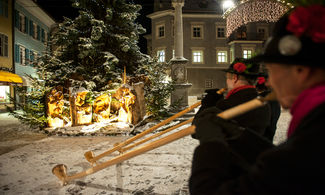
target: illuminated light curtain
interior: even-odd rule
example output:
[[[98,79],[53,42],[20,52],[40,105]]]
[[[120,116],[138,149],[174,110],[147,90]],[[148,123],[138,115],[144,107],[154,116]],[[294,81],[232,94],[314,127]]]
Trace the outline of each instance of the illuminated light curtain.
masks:
[[[247,1],[243,1],[238,5],[232,9],[228,10],[224,15],[226,18],[227,28],[227,32],[226,34],[228,38],[237,28],[250,22],[266,21],[267,22],[276,22],[283,14],[287,12],[292,5],[281,1],[269,0],[249,0]]]

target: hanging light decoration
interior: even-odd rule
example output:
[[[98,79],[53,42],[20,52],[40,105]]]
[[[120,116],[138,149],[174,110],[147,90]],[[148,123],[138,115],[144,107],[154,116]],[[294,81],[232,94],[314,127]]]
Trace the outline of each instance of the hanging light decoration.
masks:
[[[293,8],[293,5],[284,1],[278,0],[243,0],[236,6],[228,10],[223,14],[226,19],[227,27],[227,32],[226,34],[228,38],[237,28],[250,22],[256,22],[260,21],[271,22],[275,22],[285,13],[291,8]]]

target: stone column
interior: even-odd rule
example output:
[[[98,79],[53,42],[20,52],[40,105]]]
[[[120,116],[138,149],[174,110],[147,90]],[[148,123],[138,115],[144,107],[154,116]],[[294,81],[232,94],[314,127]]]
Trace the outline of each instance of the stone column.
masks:
[[[188,107],[188,89],[193,85],[187,82],[187,74],[186,65],[188,60],[183,57],[183,27],[182,8],[184,5],[184,0],[172,0],[172,4],[175,9],[174,22],[175,35],[174,39],[175,55],[170,61],[171,65],[171,75],[172,79],[175,83],[175,89],[171,96],[171,104],[179,104],[178,108],[173,111],[176,112],[180,111]]]

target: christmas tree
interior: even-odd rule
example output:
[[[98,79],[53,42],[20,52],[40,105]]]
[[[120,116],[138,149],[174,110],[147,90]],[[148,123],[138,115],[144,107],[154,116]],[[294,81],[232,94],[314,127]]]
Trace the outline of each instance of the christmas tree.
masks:
[[[73,6],[79,10],[79,16],[73,19],[65,18],[63,22],[59,24],[52,35],[45,52],[33,62],[42,81],[41,85],[37,83],[37,78],[33,78],[33,87],[37,93],[37,98],[26,91],[22,91],[17,94],[26,98],[23,104],[19,104],[19,108],[23,109],[23,114],[19,114],[11,111],[15,116],[24,122],[31,125],[37,125],[43,129],[46,119],[46,95],[54,88],[58,86],[63,87],[63,93],[68,96],[68,92],[71,87],[75,89],[82,88],[95,94],[100,94],[121,85],[122,81],[121,75],[125,66],[129,76],[133,76],[140,73],[147,74],[151,81],[150,87],[144,87],[147,94],[147,106],[153,115],[157,116],[163,112],[165,106],[171,90],[171,82],[161,82],[166,76],[166,72],[162,71],[167,69],[168,65],[159,63],[148,56],[141,53],[138,44],[139,35],[145,32],[144,28],[135,22],[141,6],[121,0],[73,0]],[[64,107],[65,113],[69,113],[69,105],[65,104]],[[39,110],[28,109],[31,107],[35,108],[34,102],[38,104]]]
[[[107,1],[91,0],[93,1],[74,0],[73,6],[79,9],[79,16],[74,19],[65,18],[64,22],[59,25],[57,32],[53,35],[51,44],[56,47],[53,58],[46,65],[46,71],[51,73],[47,79],[50,86],[65,85],[69,83],[68,87],[83,87],[88,90],[95,91],[103,91],[113,87],[107,84],[112,84],[121,79],[120,76],[123,71],[124,65],[131,76],[137,68],[142,64],[144,57],[137,45],[140,33],[146,32],[141,26],[135,22],[137,16],[141,6],[127,3],[123,0]]]

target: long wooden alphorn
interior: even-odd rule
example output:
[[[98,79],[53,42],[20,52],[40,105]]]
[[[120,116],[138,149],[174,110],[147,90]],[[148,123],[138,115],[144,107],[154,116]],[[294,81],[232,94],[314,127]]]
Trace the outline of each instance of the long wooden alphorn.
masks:
[[[96,157],[92,151],[88,151],[84,153],[84,155],[87,161],[94,165],[99,159],[104,157],[116,151],[121,151],[119,152],[126,151],[121,148],[144,136],[152,132],[158,128],[181,116],[201,105],[201,101],[200,101],[185,109],[165,120],[146,130],[135,136],[130,138],[123,142],[115,144],[113,148],[108,150],[97,156]],[[222,94],[228,89],[224,88],[223,88],[219,90],[215,93]],[[165,133],[172,131],[170,130]],[[190,122],[189,120],[188,123]],[[148,138],[147,141],[149,140]],[[145,142],[140,142],[143,143]]]
[[[165,130],[155,134],[137,142],[126,147],[120,149],[119,151],[122,153],[123,153],[128,150],[129,150],[134,147],[144,143],[148,141],[158,137],[171,131],[175,129],[184,125],[192,122],[194,118],[191,118],[181,123],[175,125]]]
[[[138,155],[154,149],[181,138],[188,135],[195,133],[195,126],[191,126],[181,130],[162,138],[147,144],[134,150],[128,152],[118,156],[112,159],[97,165],[82,172],[78,173],[74,175],[68,176],[66,171],[67,167],[62,164],[57,165],[52,169],[52,173],[58,177],[62,182],[63,185],[67,184],[71,180],[87,176],[103,169],[109,166],[114,165]],[[265,105],[266,101],[275,100],[275,94],[273,93],[263,98],[257,98],[229,109],[225,111],[218,114],[217,116],[227,120],[233,118],[249,111]]]

